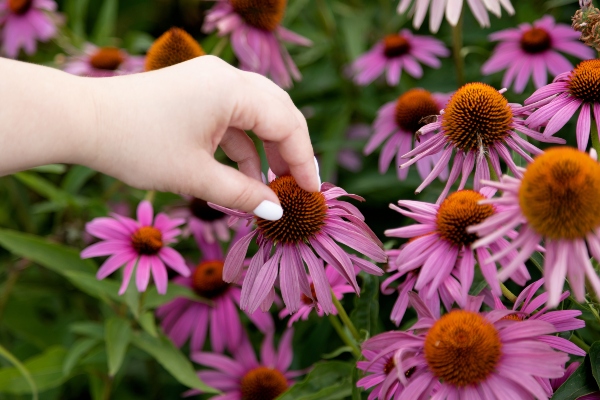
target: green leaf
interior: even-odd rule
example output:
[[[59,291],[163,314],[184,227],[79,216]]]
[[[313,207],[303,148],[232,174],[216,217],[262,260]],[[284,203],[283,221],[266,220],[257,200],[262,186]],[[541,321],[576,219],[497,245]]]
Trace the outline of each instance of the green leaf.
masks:
[[[132,343],[155,359],[160,364],[179,382],[188,387],[200,390],[205,393],[219,393],[219,391],[208,386],[199,379],[189,359],[166,338],[162,336],[155,338],[146,333],[135,334]]]
[[[344,353],[352,353],[353,349],[349,346],[343,346],[338,348],[331,352],[322,355],[321,358],[325,359],[326,360],[335,358]]]
[[[67,20],[69,23],[75,37],[75,42],[78,44],[82,44],[86,37],[85,26],[85,22],[88,10],[89,0],[67,0],[65,7],[67,15]]]
[[[66,205],[69,195],[57,187],[51,182],[35,173],[25,171],[14,174],[14,177],[26,186],[41,196],[60,204]]]
[[[36,400],[38,399],[38,394],[36,385],[30,373],[24,365],[6,349],[0,344],[0,355],[7,360],[12,364],[13,364],[30,386],[33,399]]]
[[[364,389],[357,387],[357,383],[361,376],[360,377],[361,374],[356,366],[356,364],[354,364],[352,372],[352,400],[362,400],[362,397],[361,393]]]
[[[131,329],[128,322],[118,317],[112,317],[106,321],[105,328],[105,336],[109,375],[114,376],[119,370],[124,359],[131,336]]]
[[[584,361],[576,370],[556,391],[552,397],[552,400],[575,400],[580,397],[597,391],[599,390],[598,385],[594,379],[590,362],[590,357],[586,356]]]
[[[47,164],[49,165],[45,165],[36,167],[30,169],[30,171],[33,171],[42,173],[63,174],[66,170],[66,166],[63,164]]]
[[[182,297],[212,305],[213,304],[211,300],[203,298],[197,295],[189,288],[177,284],[173,284],[168,287],[167,293],[163,295],[158,293],[156,286],[148,288],[144,302],[144,309],[153,309],[159,306],[167,303],[179,297]]]
[[[67,192],[73,195],[77,194],[83,186],[90,178],[96,174],[96,171],[85,166],[75,165],[68,171],[61,183],[61,187]]]
[[[379,313],[379,282],[378,277],[364,273],[359,275],[362,280],[362,285],[360,295],[354,298],[354,308],[350,315],[352,321],[358,330],[364,330],[369,332],[369,336],[373,336],[376,332],[379,316],[378,311]]]
[[[99,343],[99,340],[91,338],[83,338],[76,341],[69,349],[64,361],[63,368],[63,374],[66,376],[70,374],[72,370],[77,364],[82,357],[86,354],[95,346]]]
[[[339,361],[331,361],[329,362],[317,363],[303,381],[296,384],[278,398],[278,400],[324,400],[343,399],[352,394],[351,373],[352,375],[353,364]]]
[[[55,346],[48,349],[43,353],[28,360],[22,364],[27,369],[39,392],[59,386],[65,381],[67,377],[63,375],[63,365],[67,350],[60,346]],[[27,394],[32,393],[32,388],[28,380],[24,377],[19,369],[11,367],[0,369],[0,392],[5,392],[15,394]]]
[[[589,350],[588,356],[590,360],[591,370],[593,376],[597,384],[600,388],[600,341],[595,341],[591,346]]]
[[[154,337],[158,337],[158,330],[156,324],[154,313],[150,311],[146,311],[139,317],[138,322],[147,333]]]
[[[119,285],[116,281],[110,280],[98,280],[93,274],[69,271],[66,271],[61,274],[66,277],[71,283],[82,291],[107,303],[109,298],[113,300],[121,303],[124,301],[123,297],[118,295]]]
[[[114,36],[116,27],[118,7],[118,0],[104,0],[104,1],[98,15],[94,29],[92,38],[94,43],[100,46],[107,45],[111,36]]]
[[[77,334],[93,338],[100,340],[104,340],[104,327],[102,324],[94,322],[78,322],[70,325],[70,331]]]

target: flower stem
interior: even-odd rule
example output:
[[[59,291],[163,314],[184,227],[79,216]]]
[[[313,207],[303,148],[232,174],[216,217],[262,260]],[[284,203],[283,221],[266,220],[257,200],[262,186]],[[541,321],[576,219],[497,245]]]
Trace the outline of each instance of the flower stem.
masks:
[[[217,42],[211,51],[211,55],[218,56],[220,56],[222,52],[225,48],[228,43],[228,39],[227,37],[223,37]]]
[[[502,293],[507,299],[513,303],[515,302],[517,297],[501,282],[500,281],[500,285]]]
[[[146,200],[150,202],[151,203],[153,202],[156,194],[157,193],[153,190],[148,190],[143,200]]]
[[[461,86],[465,84],[464,71],[464,61],[462,56],[463,38],[462,32],[463,26],[463,18],[462,13],[456,25],[452,29],[452,45],[453,57],[456,71],[457,81],[458,86]]]
[[[361,354],[356,342],[349,337],[348,336],[343,326],[335,315],[331,314],[330,313],[329,318],[331,324],[337,332],[339,336],[345,344],[351,348],[352,352],[355,357],[359,358]]]
[[[357,329],[356,329],[342,305],[336,297],[332,291],[332,299],[335,306],[338,312],[338,314],[345,326],[349,330],[353,337],[357,342],[360,341],[360,335]]]
[[[573,343],[579,347],[583,350],[587,352],[589,352],[590,346],[586,343],[580,338],[574,334],[572,334],[569,340]]]

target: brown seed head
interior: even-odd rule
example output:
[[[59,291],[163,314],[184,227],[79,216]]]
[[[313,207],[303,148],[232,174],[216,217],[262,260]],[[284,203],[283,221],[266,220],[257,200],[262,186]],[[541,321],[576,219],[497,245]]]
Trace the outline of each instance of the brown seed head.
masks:
[[[132,245],[138,254],[147,255],[154,255],[158,253],[163,246],[162,234],[159,229],[149,226],[145,226],[140,228],[132,234],[131,239]]]
[[[523,33],[520,42],[521,48],[526,52],[531,54],[535,54],[543,52],[551,48],[552,44],[551,37],[545,29],[539,28],[534,27]]]
[[[422,120],[427,117],[439,114],[439,108],[430,92],[423,89],[410,89],[399,97],[396,104],[395,115],[395,119],[398,126],[403,129],[414,134],[425,124]]]
[[[103,70],[112,71],[117,70],[124,60],[123,52],[119,49],[115,47],[102,47],[97,50],[90,58],[90,63],[94,68]]]
[[[241,384],[242,400],[273,400],[276,398],[288,388],[288,382],[284,375],[276,369],[260,366],[249,371],[241,380]]]
[[[574,97],[590,103],[596,103],[600,102],[600,59],[584,60],[572,71],[569,81],[569,91]]]
[[[205,55],[205,52],[195,39],[185,31],[179,28],[173,27],[156,39],[148,51],[146,58],[146,63],[145,67],[146,71],[156,70],[187,61],[200,56]]]
[[[247,24],[259,29],[267,31],[274,31],[280,24],[285,12],[286,6],[286,0],[230,0],[230,2],[236,12]]]
[[[19,15],[22,15],[26,13],[31,8],[33,0],[8,0],[8,7],[12,13]]]
[[[453,193],[442,202],[437,213],[437,225],[439,235],[446,240],[456,246],[469,246],[479,237],[475,234],[467,233],[467,227],[481,223],[487,218],[494,214],[494,209],[492,205],[486,204],[480,206],[477,202],[486,198],[476,191],[468,190],[463,190]]]
[[[217,297],[226,291],[230,284],[226,282],[224,282],[222,277],[224,264],[223,261],[217,260],[213,260],[211,261],[204,261],[200,263],[192,273],[192,285],[193,289],[199,296],[211,299]]]
[[[383,41],[384,45],[384,53],[387,58],[392,58],[399,57],[409,52],[411,48],[409,41],[403,36],[399,34],[392,34],[385,36]]]

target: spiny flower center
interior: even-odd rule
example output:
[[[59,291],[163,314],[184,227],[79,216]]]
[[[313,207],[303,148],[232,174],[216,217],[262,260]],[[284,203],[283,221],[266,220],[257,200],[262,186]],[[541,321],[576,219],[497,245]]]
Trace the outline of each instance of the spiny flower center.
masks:
[[[230,284],[223,281],[222,277],[224,264],[223,261],[217,260],[212,260],[210,261],[205,261],[200,263],[192,273],[192,285],[193,289],[199,296],[211,299],[217,297],[223,293],[229,288]]]
[[[279,25],[284,15],[286,7],[286,0],[230,0],[230,2],[237,14],[248,24],[256,28],[268,31],[274,31]]]
[[[487,378],[494,370],[500,358],[502,345],[497,331],[494,326],[478,313],[462,310],[454,310],[442,316],[430,329],[425,339],[425,358],[429,367],[433,374],[445,383],[458,387],[477,384]]]
[[[477,202],[486,198],[476,191],[468,190],[461,190],[450,195],[441,204],[437,213],[437,226],[439,235],[451,243],[457,246],[469,246],[479,237],[475,234],[467,233],[467,227],[481,223],[483,221],[494,213],[494,209],[492,205],[479,205]]]
[[[220,211],[214,209],[210,207],[206,201],[197,198],[193,198],[189,204],[189,208],[192,214],[197,218],[203,221],[212,222],[223,218],[226,215]]]
[[[205,55],[205,52],[195,39],[182,29],[173,27],[154,41],[147,54],[145,67],[146,71],[156,70],[187,61],[200,56]]]
[[[400,96],[397,101],[395,111],[395,119],[398,126],[399,127],[414,134],[425,124],[422,120],[423,118],[439,114],[439,108],[429,91],[422,89],[411,89]]]
[[[257,217],[257,222],[258,228],[265,237],[276,242],[287,243],[292,243],[307,242],[309,238],[317,234],[325,224],[325,220],[327,207],[323,194],[319,192],[309,192],[299,187],[293,177],[289,176],[281,176],[272,181],[269,186],[277,195],[283,209],[283,217],[276,221],[271,221],[262,219]]]
[[[448,140],[456,147],[465,152],[485,149],[497,142],[503,140],[509,133],[513,119],[512,111],[505,97],[492,87],[483,83],[469,83],[458,89],[449,101],[442,116],[442,126]]]
[[[312,298],[307,296],[303,293],[301,295],[301,299],[304,304],[308,305],[312,305],[316,300],[317,299],[315,290],[314,283],[311,283],[310,286],[311,294]]]
[[[33,2],[33,0],[8,0],[8,6],[11,12],[18,15],[22,15],[26,13],[31,7]]]
[[[383,41],[384,47],[384,55],[388,58],[392,58],[399,57],[409,52],[411,48],[409,41],[403,36],[398,34],[392,34],[385,36]]]
[[[521,48],[526,52],[531,54],[535,54],[543,52],[551,48],[552,42],[550,36],[545,29],[539,28],[533,28],[523,33],[520,42]]]
[[[524,173],[519,191],[519,201],[520,207],[528,222],[536,232],[550,239],[572,239],[583,238],[587,234],[600,226],[600,165],[586,153],[567,147],[559,147],[550,149],[535,158]]]
[[[288,382],[284,375],[276,369],[260,366],[249,371],[241,380],[241,384],[242,400],[273,400],[276,398],[288,388]]]
[[[95,52],[90,58],[90,63],[93,67],[97,69],[113,71],[117,70],[124,60],[123,54],[120,49],[113,47],[102,47]]]
[[[137,251],[138,254],[149,255],[156,255],[163,246],[162,234],[159,229],[149,226],[145,226],[140,228],[132,234],[131,239],[133,248]]]
[[[572,71],[568,85],[569,87],[570,94],[584,101],[591,103],[595,103],[600,102],[600,60],[596,59],[583,61]]]

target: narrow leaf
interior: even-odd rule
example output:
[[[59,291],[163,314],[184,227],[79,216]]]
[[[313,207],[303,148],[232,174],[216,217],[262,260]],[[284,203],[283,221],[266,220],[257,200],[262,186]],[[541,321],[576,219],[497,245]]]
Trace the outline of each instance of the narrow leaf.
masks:
[[[63,383],[67,377],[63,375],[63,365],[67,350],[60,346],[55,346],[48,349],[43,353],[37,356],[31,358],[24,362],[23,366],[28,370],[38,392],[40,392],[57,387]],[[15,367],[0,369],[0,392],[5,392],[15,394],[28,394],[33,393],[32,387],[28,379],[23,376],[21,371]]]
[[[589,356],[592,374],[597,384],[600,388],[600,341],[595,341],[597,342],[592,343],[591,347],[590,347],[588,356]]]
[[[14,365],[15,367],[25,379],[29,385],[31,389],[32,395],[33,393],[32,399],[37,400],[38,398],[38,394],[36,385],[30,373],[24,365],[6,349],[0,344],[0,355]]]
[[[123,362],[130,339],[131,335],[131,329],[128,322],[118,317],[112,317],[106,321],[105,328],[105,336],[108,364],[109,375],[114,376],[119,370]]]
[[[83,338],[76,341],[70,348],[65,358],[63,366],[63,375],[68,376],[79,361],[82,357],[90,351],[93,347],[99,343],[98,339],[87,338]]]
[[[115,34],[116,22],[117,22],[118,0],[104,0],[104,1],[98,15],[93,33],[93,42],[98,45],[104,45],[108,44],[108,39]]]
[[[353,367],[352,363],[341,362],[337,361],[317,363],[314,368],[306,377],[303,381],[297,383],[279,397],[278,400],[323,400],[344,399],[352,394],[351,376]]]

